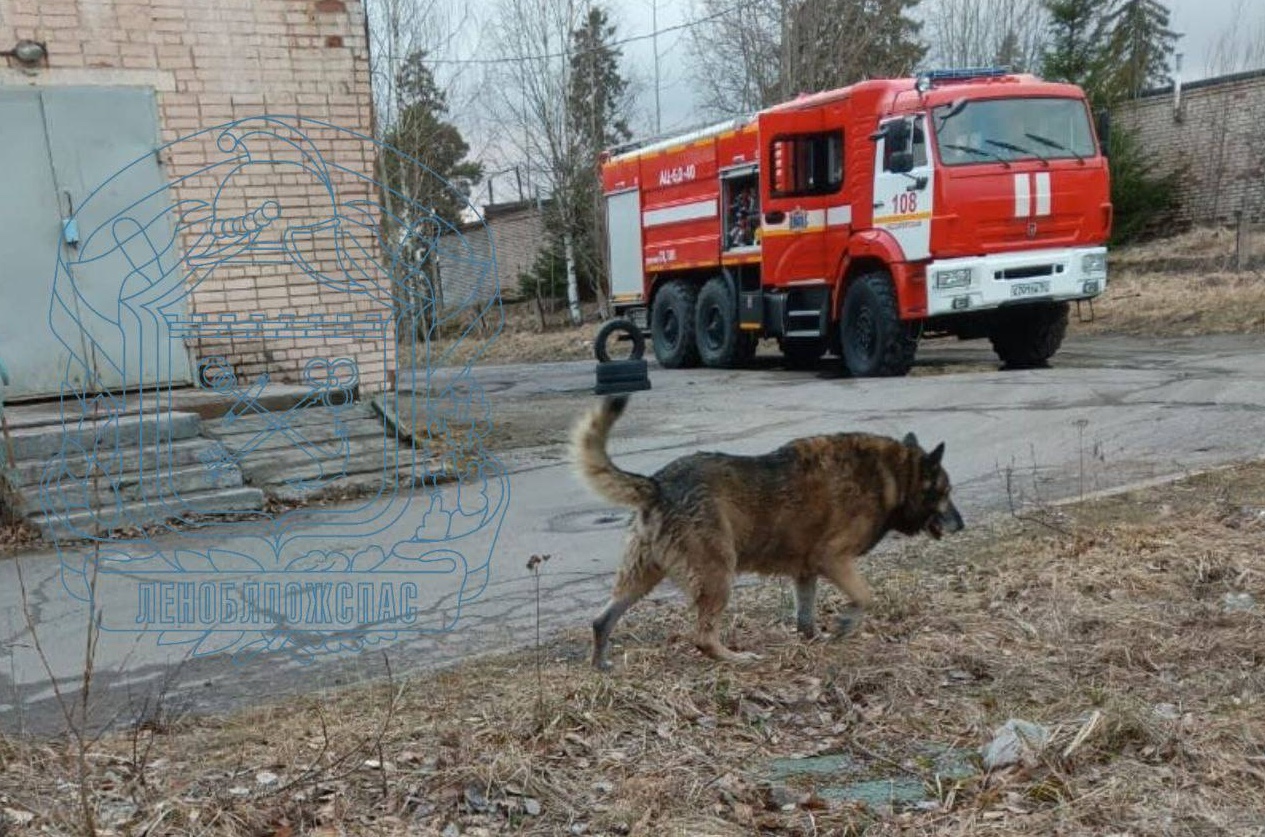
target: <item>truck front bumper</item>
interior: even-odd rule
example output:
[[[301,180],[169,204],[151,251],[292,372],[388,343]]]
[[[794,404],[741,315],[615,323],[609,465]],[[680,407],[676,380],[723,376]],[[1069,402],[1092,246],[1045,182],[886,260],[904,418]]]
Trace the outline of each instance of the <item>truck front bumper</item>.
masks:
[[[999,308],[1005,306],[1043,301],[1059,301],[1094,298],[1104,292],[1107,284],[1106,247],[1051,249],[931,261],[926,267],[928,316],[933,316]]]

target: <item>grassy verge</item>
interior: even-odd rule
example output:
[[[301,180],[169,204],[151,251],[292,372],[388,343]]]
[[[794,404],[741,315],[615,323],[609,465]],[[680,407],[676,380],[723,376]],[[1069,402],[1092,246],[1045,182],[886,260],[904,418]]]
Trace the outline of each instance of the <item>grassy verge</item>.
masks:
[[[1094,303],[1094,321],[1089,323],[1078,322],[1073,311],[1072,333],[1101,334],[1118,334],[1145,337],[1186,337],[1217,334],[1265,334],[1265,277],[1257,272],[1229,273],[1177,272],[1138,272],[1126,267],[1112,274],[1107,292]]]
[[[1265,465],[1255,463],[1084,505],[1029,511],[937,543],[911,541],[866,565],[880,600],[861,632],[840,642],[802,643],[786,623],[787,589],[775,580],[739,591],[731,608],[730,643],[765,654],[762,662],[741,669],[706,662],[683,637],[690,627],[683,607],[668,603],[635,609],[617,633],[616,672],[604,677],[586,669],[587,632],[556,637],[540,653],[503,654],[425,678],[223,718],[156,723],[100,741],[90,759],[89,792],[102,828],[145,834],[643,834],[647,835],[1020,833],[1249,834],[1265,809],[1265,556]],[[73,756],[62,745],[8,740],[1,745],[0,800],[9,823],[61,833],[77,828]],[[1044,725],[1051,743],[1026,762],[986,771],[975,754],[1010,717]],[[830,591],[820,604],[823,619],[842,602]],[[957,753],[950,768],[936,753]]]

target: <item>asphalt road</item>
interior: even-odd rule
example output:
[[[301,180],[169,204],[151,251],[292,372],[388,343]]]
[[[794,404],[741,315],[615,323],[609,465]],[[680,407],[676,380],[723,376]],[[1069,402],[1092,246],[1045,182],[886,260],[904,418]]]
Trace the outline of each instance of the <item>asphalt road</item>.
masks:
[[[1053,500],[1143,480],[1265,455],[1261,421],[1265,404],[1265,341],[1229,337],[1149,341],[1072,338],[1051,369],[1019,372],[975,371],[993,362],[986,343],[929,343],[920,354],[923,374],[891,380],[852,380],[784,369],[652,371],[653,389],[636,395],[613,436],[612,449],[621,466],[646,472],[697,448],[757,454],[798,435],[856,429],[895,435],[913,430],[928,447],[944,440],[957,503],[968,523],[1008,509],[1006,477],[1022,496]],[[622,511],[609,508],[574,478],[557,445],[505,453],[511,496],[492,554],[490,583],[448,631],[386,640],[367,648],[320,654],[307,663],[268,653],[242,662],[214,652],[191,659],[188,647],[159,645],[155,633],[103,633],[96,650],[91,725],[125,723],[157,712],[210,712],[307,696],[383,675],[387,662],[396,675],[526,643],[535,635],[535,581],[524,564],[530,554],[551,554],[540,576],[541,627],[546,632],[587,622],[605,597],[621,546]],[[50,734],[64,726],[56,692],[73,699],[82,676],[87,609],[64,591],[59,557],[51,552],[0,563],[0,721],[6,729]],[[566,423],[591,403],[593,364],[584,362],[530,367],[489,367],[477,371],[493,410],[540,396],[573,397],[551,420]],[[436,612],[452,614],[461,590],[458,577],[437,576],[423,580]],[[136,591],[117,584],[98,595],[98,612],[136,612]],[[384,542],[419,525],[412,511],[379,535]],[[36,626],[43,662],[27,629],[25,613]],[[326,549],[348,549],[349,544],[329,537]],[[571,654],[581,664],[588,648],[576,647]],[[19,565],[26,591],[25,612],[18,576]],[[57,674],[56,691],[47,668]]]

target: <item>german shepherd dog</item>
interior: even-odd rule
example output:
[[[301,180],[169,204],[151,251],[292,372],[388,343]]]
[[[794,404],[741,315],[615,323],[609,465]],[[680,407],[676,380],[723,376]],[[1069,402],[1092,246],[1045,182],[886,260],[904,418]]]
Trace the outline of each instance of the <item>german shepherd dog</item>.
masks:
[[[937,539],[965,526],[950,497],[950,480],[942,466],[943,442],[928,454],[911,433],[903,441],[862,433],[842,433],[797,439],[759,457],[700,452],[679,458],[649,477],[624,471],[611,462],[606,447],[610,429],[626,408],[628,396],[609,397],[574,426],[572,455],[579,474],[594,491],[610,501],[636,510],[610,602],[594,621],[593,667],[608,670],[607,649],[614,624],[634,604],[668,576],[692,598],[698,621],[694,643],[707,656],[731,664],[759,660],[758,654],[729,650],[720,639],[720,622],[738,572],[788,576],[795,580],[797,629],[804,638],[814,637],[817,578],[825,577],[850,598],[851,604],[838,619],[839,636],[852,631],[872,602],[871,592],[854,564],[891,530],[910,536],[925,532]]]

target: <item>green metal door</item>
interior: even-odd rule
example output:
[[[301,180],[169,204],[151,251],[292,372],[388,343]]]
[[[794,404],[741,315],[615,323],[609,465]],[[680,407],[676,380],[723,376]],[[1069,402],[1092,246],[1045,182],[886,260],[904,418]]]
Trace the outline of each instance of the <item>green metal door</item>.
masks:
[[[53,395],[62,391],[63,383],[81,384],[75,364],[67,364],[73,353],[93,360],[99,385],[111,389],[190,383],[193,379],[188,353],[178,341],[174,348],[162,319],[129,316],[122,299],[134,273],[162,269],[157,259],[139,264],[116,243],[103,248],[106,235],[126,241],[132,219],[143,225],[171,206],[165,177],[155,154],[160,136],[154,92],[145,88],[67,87],[0,90],[0,158],[5,186],[0,192],[0,352],[13,378],[7,398]],[[54,279],[58,273],[76,289],[72,295],[59,288],[60,305],[54,305]],[[75,227],[68,236],[62,222],[74,215]],[[83,251],[87,237],[96,235],[97,247]],[[55,332],[51,316],[62,318]],[[135,205],[135,220],[126,211]]]

